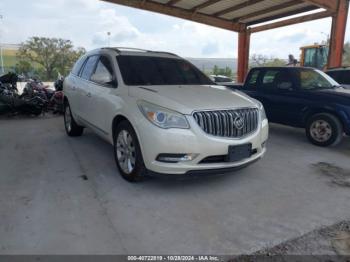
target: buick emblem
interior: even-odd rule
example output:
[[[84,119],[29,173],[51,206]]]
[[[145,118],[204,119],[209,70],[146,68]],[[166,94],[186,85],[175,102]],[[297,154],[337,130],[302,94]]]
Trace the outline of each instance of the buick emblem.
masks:
[[[234,120],[234,122],[233,123],[236,128],[240,130],[241,129],[244,127],[245,121],[243,117],[241,116],[237,116]]]

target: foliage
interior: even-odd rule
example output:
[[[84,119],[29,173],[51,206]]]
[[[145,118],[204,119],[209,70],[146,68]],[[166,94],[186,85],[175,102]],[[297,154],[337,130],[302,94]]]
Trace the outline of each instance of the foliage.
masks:
[[[343,60],[343,66],[350,66],[350,42],[346,42],[348,43],[345,43],[344,47]]]
[[[228,67],[222,68],[220,68],[216,65],[215,65],[212,72],[213,75],[221,75],[229,77],[232,77],[233,75],[232,69]]]
[[[288,63],[285,60],[272,57],[268,58],[269,57],[259,54],[253,54],[251,58],[250,65],[251,67],[268,66],[272,67],[275,66],[284,66]]]
[[[26,68],[20,67],[25,65],[25,62],[30,62],[34,67],[34,64],[38,65],[39,67],[37,71],[40,75],[38,76],[44,80],[53,80],[57,77],[57,73],[61,73],[63,75],[67,74],[74,63],[81,55],[85,53],[85,48],[80,48],[74,49],[73,43],[69,40],[57,38],[31,37],[26,42],[22,43],[18,53],[20,60],[19,64],[18,69],[29,69],[28,67]],[[29,73],[27,72],[21,72],[24,73]]]
[[[33,72],[34,70],[34,68],[30,62],[23,60],[21,60],[17,63],[16,64],[14,68],[14,71],[18,74],[26,74],[26,76],[29,72]]]

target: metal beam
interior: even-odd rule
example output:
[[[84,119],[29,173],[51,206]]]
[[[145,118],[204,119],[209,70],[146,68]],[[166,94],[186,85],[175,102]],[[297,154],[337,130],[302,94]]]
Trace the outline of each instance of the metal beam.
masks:
[[[242,83],[243,83],[248,72],[249,64],[250,41],[250,39],[251,33],[249,29],[245,28],[243,31],[239,32],[238,39],[238,59],[237,78],[237,82]]]
[[[247,1],[242,3],[231,7],[220,11],[213,14],[213,16],[221,16],[228,13],[240,10],[241,9],[245,8],[258,3],[265,1],[266,0],[249,0]]]
[[[286,26],[305,22],[324,18],[332,16],[335,13],[328,11],[323,11],[317,13],[306,15],[285,20],[260,26],[254,27],[251,28],[251,32],[254,33],[273,29]]]
[[[332,24],[330,44],[330,49],[328,64],[329,68],[342,66],[342,61],[344,46],[346,27],[348,14],[349,2],[346,0],[339,0],[339,5],[337,14],[332,18]]]
[[[166,5],[171,6],[175,5],[176,4],[181,1],[183,0],[171,0],[167,2]]]
[[[317,6],[321,8],[323,8],[329,11],[331,11],[335,12],[337,10],[338,6],[338,0],[304,0],[304,1]]]
[[[267,17],[261,18],[257,20],[247,22],[246,25],[249,26],[256,24],[263,23],[274,20],[284,18],[295,15],[300,14],[318,9],[319,9],[319,7],[313,6],[309,6],[307,7],[303,7],[299,9],[294,9],[296,10],[286,12],[271,16]]]
[[[221,1],[222,0],[210,0],[208,1],[207,1],[201,4],[195,6],[190,10],[193,12],[198,12],[198,11],[214,4]]]
[[[199,13],[194,14],[189,10],[184,9],[172,6],[168,6],[163,4],[148,1],[143,3],[141,0],[102,0],[104,1],[131,7],[150,11],[172,16],[193,21],[196,22],[212,26],[228,30],[238,32],[241,28],[239,24],[228,20],[222,19]]]
[[[245,15],[237,19],[234,20],[242,23],[243,21],[251,18],[256,17],[273,12],[283,9],[291,7],[303,3],[301,0],[292,0],[294,1],[285,2],[285,3],[270,7],[265,9],[250,13],[251,14]]]

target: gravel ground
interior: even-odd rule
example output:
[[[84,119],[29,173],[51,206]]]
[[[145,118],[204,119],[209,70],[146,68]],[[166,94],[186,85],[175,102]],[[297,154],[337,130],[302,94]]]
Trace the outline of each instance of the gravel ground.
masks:
[[[304,235],[300,237],[286,241],[280,244],[273,247],[264,249],[254,253],[253,255],[350,255],[350,220],[346,220],[327,227],[322,227]]]

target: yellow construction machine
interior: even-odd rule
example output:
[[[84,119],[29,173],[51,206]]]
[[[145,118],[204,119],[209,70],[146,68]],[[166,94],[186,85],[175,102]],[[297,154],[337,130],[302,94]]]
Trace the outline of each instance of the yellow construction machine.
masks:
[[[327,66],[328,61],[329,47],[328,45],[320,44],[314,44],[316,45],[305,46],[300,48],[301,52],[300,59],[300,66],[311,67],[316,68],[321,70],[325,70]]]

